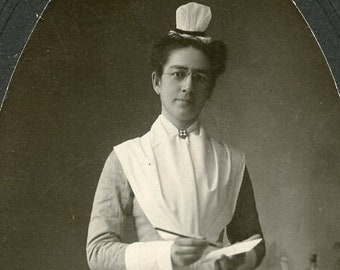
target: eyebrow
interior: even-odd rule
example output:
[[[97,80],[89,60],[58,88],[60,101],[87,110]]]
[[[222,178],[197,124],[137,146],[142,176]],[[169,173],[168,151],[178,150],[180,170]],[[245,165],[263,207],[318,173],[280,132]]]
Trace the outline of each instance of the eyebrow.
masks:
[[[168,68],[172,69],[176,69],[189,70],[189,68],[184,66],[178,65],[173,65]],[[193,69],[193,71],[203,73],[209,73],[209,70],[205,69]]]

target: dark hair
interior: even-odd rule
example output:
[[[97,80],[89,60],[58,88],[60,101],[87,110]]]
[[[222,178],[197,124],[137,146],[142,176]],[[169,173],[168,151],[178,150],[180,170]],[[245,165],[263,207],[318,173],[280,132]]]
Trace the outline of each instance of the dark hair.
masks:
[[[205,43],[199,40],[190,38],[186,38],[178,35],[172,36],[167,35],[155,42],[151,50],[150,55],[150,62],[153,69],[157,74],[157,75],[161,76],[163,72],[163,68],[167,61],[172,51],[190,46],[203,52],[208,58],[210,62],[211,67],[212,83],[212,88],[214,87],[217,77],[222,74],[225,70],[227,54],[226,47],[225,43],[221,41],[214,41],[207,43]]]

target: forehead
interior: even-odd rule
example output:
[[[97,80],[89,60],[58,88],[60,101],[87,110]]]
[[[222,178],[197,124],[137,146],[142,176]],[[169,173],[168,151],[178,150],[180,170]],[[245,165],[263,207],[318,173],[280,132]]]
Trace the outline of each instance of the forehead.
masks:
[[[191,47],[186,47],[184,48],[176,49],[171,52],[165,65],[164,66],[164,70],[169,69],[175,67],[181,67],[193,70],[209,70],[210,68],[210,63],[208,57],[201,51],[195,48]]]

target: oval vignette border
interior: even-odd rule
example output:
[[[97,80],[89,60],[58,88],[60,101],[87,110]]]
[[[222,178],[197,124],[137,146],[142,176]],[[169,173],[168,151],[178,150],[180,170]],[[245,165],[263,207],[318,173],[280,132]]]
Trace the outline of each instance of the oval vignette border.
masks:
[[[0,111],[6,98],[7,92],[17,65],[29,39],[41,17],[51,0],[24,1],[16,0],[3,0],[0,4],[0,98],[1,102]],[[339,88],[340,82],[340,52],[339,48],[340,42],[340,4],[336,4],[335,0],[320,0],[315,2],[298,0],[291,0],[302,16],[313,35],[320,49],[329,68],[339,96],[340,96]]]

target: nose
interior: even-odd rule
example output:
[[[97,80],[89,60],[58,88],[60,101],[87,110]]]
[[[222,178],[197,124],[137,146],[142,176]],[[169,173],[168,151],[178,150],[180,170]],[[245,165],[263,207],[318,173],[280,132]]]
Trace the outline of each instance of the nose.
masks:
[[[191,93],[193,90],[193,81],[192,74],[187,74],[187,75],[182,82],[182,92],[189,93]]]

